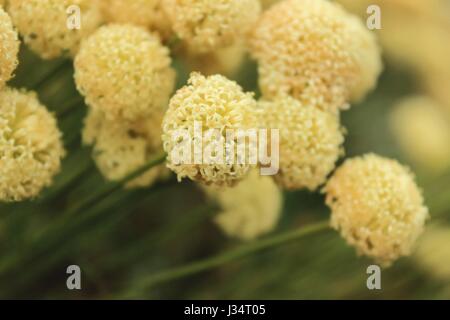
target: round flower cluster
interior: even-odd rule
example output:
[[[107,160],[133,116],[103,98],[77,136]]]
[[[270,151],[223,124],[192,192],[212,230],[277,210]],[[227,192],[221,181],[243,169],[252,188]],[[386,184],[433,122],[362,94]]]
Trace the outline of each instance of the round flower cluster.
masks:
[[[81,41],[92,33],[98,28],[102,21],[102,16],[97,1],[85,0],[8,0],[8,11],[13,21],[23,38],[25,43],[34,51],[43,58],[48,59],[55,58],[65,54],[75,55],[80,45]],[[68,28],[69,15],[66,10],[74,5],[81,9],[81,21],[80,28]]]
[[[104,14],[106,21],[116,23],[131,23],[148,28],[153,31],[157,31],[163,38],[167,38],[171,33],[171,27],[162,7],[162,0],[101,0],[102,11]]]
[[[414,180],[413,176],[409,170],[394,160],[387,159],[373,154],[369,154],[364,156],[348,160],[339,168],[328,182],[324,190],[326,194],[326,203],[332,209],[331,223],[332,227],[338,230],[348,243],[356,247],[358,253],[371,257],[384,266],[388,266],[401,256],[409,255],[416,240],[422,232],[428,216],[428,210],[424,205],[423,197]]]
[[[14,29],[10,18],[0,5],[0,91],[7,81],[11,78],[14,71],[18,63],[17,57],[19,49],[19,43],[18,36]]]
[[[258,104],[258,114],[260,118],[260,127],[271,129],[279,129],[279,171],[275,178],[278,183],[285,189],[299,189],[306,188],[314,190],[324,183],[327,177],[334,168],[337,160],[343,152],[342,145],[344,141],[343,133],[337,116],[310,105],[305,105],[291,97],[280,97],[272,101],[261,100]]]
[[[75,58],[75,79],[78,89],[85,97],[87,104],[94,109],[103,111],[107,118],[133,120],[164,109],[167,104],[175,83],[175,71],[170,67],[171,62],[168,49],[161,44],[159,38],[140,27],[131,25],[119,25],[113,24],[102,27],[84,42]]]
[[[177,36],[185,42],[191,52],[198,53],[202,53],[209,52],[222,47],[226,47],[231,45],[248,32],[258,18],[260,11],[260,5],[259,0],[187,0],[183,1],[173,0],[163,0],[163,6],[168,17]]]
[[[91,109],[85,121],[85,126],[83,132],[83,142],[88,145],[93,145],[93,156],[98,168],[104,177],[109,180],[114,181],[120,180],[143,166],[158,152],[162,150],[161,131],[162,113],[156,113],[149,117],[132,122],[108,120],[101,111]],[[129,182],[126,187],[147,187],[154,183],[167,169],[162,165],[150,169],[139,177]]]
[[[258,170],[254,169],[248,175],[245,179],[236,186],[232,188],[205,187],[204,189],[208,196],[217,202],[221,208],[219,213],[214,219],[216,223],[227,235],[244,240],[251,240],[274,229],[280,217],[282,206],[282,196],[280,191],[270,177],[260,176]]]
[[[450,167],[450,125],[445,113],[439,105],[430,98],[423,96],[415,96],[406,98],[398,103],[395,107],[391,115],[391,127],[399,144],[410,159],[423,168],[436,172],[441,172]]]
[[[231,185],[245,176],[251,167],[248,163],[240,164],[235,161],[230,165],[220,159],[215,163],[206,163],[200,160],[201,164],[194,162],[195,156],[203,157],[204,150],[216,150],[216,143],[221,139],[225,143],[225,134],[227,130],[240,129],[251,129],[256,127],[256,102],[251,93],[244,93],[241,87],[236,83],[220,75],[205,77],[198,73],[192,73],[187,86],[178,90],[171,100],[163,121],[163,138],[164,148],[168,155],[168,167],[175,172],[180,180],[185,177],[208,184]],[[189,151],[193,145],[201,146],[200,155],[195,152],[192,156],[175,154],[181,144],[186,144]],[[201,124],[202,142],[198,141],[195,131],[195,122]],[[210,129],[220,129],[221,137],[209,136],[205,134]],[[189,140],[178,141],[180,134],[189,133]],[[190,157],[186,161],[184,157]]]
[[[36,197],[43,188],[51,184],[53,176],[60,171],[61,160],[65,154],[62,144],[60,132],[57,127],[56,120],[38,100],[35,93],[6,88],[0,91],[0,201],[19,201]]]
[[[280,94],[288,94],[298,99],[307,105],[313,105],[334,112],[348,108],[348,101],[361,99],[375,84],[382,68],[380,54],[375,38],[367,29],[359,19],[347,13],[337,4],[323,0],[287,0],[276,4],[264,12],[251,34],[250,41],[251,54],[259,63],[259,84],[265,98],[273,98]]]

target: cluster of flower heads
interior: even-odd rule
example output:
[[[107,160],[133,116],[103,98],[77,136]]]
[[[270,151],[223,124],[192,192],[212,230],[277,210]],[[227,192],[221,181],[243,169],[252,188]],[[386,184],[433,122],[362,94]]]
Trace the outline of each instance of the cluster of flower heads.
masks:
[[[35,93],[10,88],[5,84],[11,79],[18,64],[18,55],[20,44],[17,32],[13,25],[17,26],[4,9],[6,2],[1,0],[0,5],[0,202],[15,202],[37,197],[44,188],[50,186],[54,176],[60,171],[61,161],[65,154],[62,143],[61,134],[57,126],[56,120],[38,100]],[[8,1],[9,5],[13,6],[17,1]]]
[[[255,179],[251,166],[222,165],[177,163],[171,156],[178,140],[173,139],[173,133],[182,128],[194,136],[196,120],[204,125],[204,130],[218,127],[223,135],[227,129],[249,128],[256,123],[258,128],[279,129],[279,171],[272,179],[284,189],[293,190],[303,189],[316,190],[326,182],[338,159],[343,153],[344,129],[340,124],[339,111],[348,107],[349,103],[362,99],[375,85],[382,68],[379,48],[374,37],[358,19],[344,11],[340,6],[326,1],[298,0],[284,0],[267,10],[257,22],[249,34],[250,51],[259,64],[259,81],[263,98],[256,102],[235,83],[217,75],[208,77],[193,73],[188,85],[179,90],[171,100],[163,122],[163,140],[168,166],[181,179],[186,177],[206,185],[207,194],[219,203],[223,210],[215,221],[229,235],[246,239],[255,237],[263,232],[256,219],[258,211],[267,218],[258,218],[272,226],[278,215],[277,200],[267,195],[266,211],[258,207],[261,202],[259,186],[249,187],[250,183],[269,181],[268,177]],[[409,254],[416,239],[421,233],[428,215],[422,196],[410,171],[393,160],[374,155],[349,160],[339,168],[324,188],[332,212],[331,223],[349,243],[356,247],[359,253],[364,254],[387,266],[401,256]],[[202,151],[211,141],[203,141]]]
[[[16,27],[27,45],[44,58],[54,58],[67,53],[74,57],[75,81],[89,108],[83,132],[83,142],[92,146],[94,159],[101,173],[109,180],[120,180],[144,165],[162,148],[167,152],[166,166],[177,174],[179,180],[186,178],[199,182],[210,197],[220,205],[221,211],[214,221],[229,235],[243,239],[252,239],[274,228],[281,214],[282,198],[279,187],[290,190],[307,189],[313,191],[325,184],[326,200],[332,211],[331,223],[358,251],[385,265],[410,252],[413,244],[423,228],[428,212],[410,171],[395,161],[372,155],[347,160],[326,183],[343,151],[344,134],[339,113],[374,88],[382,68],[379,48],[374,36],[360,21],[333,2],[322,0],[284,0],[274,4],[261,14],[260,0],[139,0],[131,2],[120,0],[9,0],[7,8],[12,20],[0,9],[0,88],[11,76],[17,63],[18,39],[12,25]],[[36,197],[58,171],[64,152],[55,120],[32,94],[7,88],[0,92],[0,199],[8,201]],[[196,162],[195,157],[216,146],[217,136],[203,136],[208,129],[219,129],[219,141],[235,145],[237,141],[225,139],[227,130],[280,129],[280,155],[279,172],[273,177],[261,177],[253,164],[234,161],[223,164]],[[235,82],[215,73],[231,74],[238,68],[247,48],[258,64],[262,100],[256,101],[253,93],[247,93]],[[171,96],[175,83],[175,72],[168,47],[176,37],[182,41],[181,53],[191,69],[208,74],[192,73],[187,84]],[[168,172],[162,166],[150,169],[129,183],[126,187],[146,187]],[[187,163],[176,161],[173,151],[179,147],[179,140],[173,138],[180,132],[189,134],[192,144],[186,149],[194,161]],[[67,29],[67,7],[77,5],[82,11],[81,29]],[[196,123],[201,123],[201,145],[196,134]],[[262,1],[266,7],[277,1]]]
[[[160,1],[136,1],[131,4],[127,1],[116,0],[110,2],[102,1],[101,7],[107,21],[112,22],[101,27],[83,42],[74,60],[76,85],[90,109],[85,125],[83,135],[84,143],[93,146],[93,158],[104,177],[109,180],[120,180],[143,166],[154,156],[162,150],[161,131],[162,116],[175,85],[175,72],[171,65],[169,49],[162,44],[161,38],[168,35]],[[160,166],[149,170],[129,183],[125,187],[147,187],[168,173],[164,167]]]
[[[4,88],[0,93],[0,201],[19,201],[36,197],[43,189],[51,184],[53,176],[59,172],[61,160],[65,154],[61,139],[61,134],[57,127],[56,120],[38,100],[35,93],[8,88]]]

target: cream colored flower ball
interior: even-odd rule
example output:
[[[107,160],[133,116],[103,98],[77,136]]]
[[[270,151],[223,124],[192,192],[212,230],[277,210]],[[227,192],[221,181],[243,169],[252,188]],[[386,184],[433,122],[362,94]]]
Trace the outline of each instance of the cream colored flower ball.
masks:
[[[61,133],[57,126],[56,120],[38,100],[35,93],[6,88],[0,91],[0,201],[20,201],[37,197],[44,188],[52,185],[52,178],[60,171],[61,161],[65,154],[61,139]]]
[[[361,99],[375,86],[382,67],[379,49],[374,36],[358,18],[348,13],[335,3],[324,0],[286,0],[274,5],[262,14],[250,37],[250,49],[259,66],[259,85],[265,98],[273,98],[280,94],[288,94],[298,99],[305,104],[317,106],[324,110],[335,112],[348,108],[348,102]]]
[[[19,42],[17,33],[14,29],[10,18],[0,5],[0,90],[2,89],[7,81],[10,80],[18,64],[18,57],[19,47],[20,43]]]
[[[304,189],[315,190],[326,181],[327,176],[332,172],[338,159],[343,153],[342,145],[344,141],[344,135],[337,116],[310,105],[305,105],[291,97],[285,96],[271,101],[261,100],[258,104],[258,114],[262,128],[279,130],[279,171],[275,179],[281,187],[290,190]]]
[[[99,6],[97,1],[89,0],[8,0],[8,10],[14,24],[23,38],[25,43],[35,52],[45,59],[51,59],[66,55],[74,56],[79,48],[81,41],[90,35],[99,27],[102,22],[102,17]],[[76,18],[77,12],[68,9],[76,7],[80,9],[80,28],[68,27],[68,21],[73,21],[69,18]]]
[[[132,121],[149,115],[154,112],[160,112],[166,108],[170,95],[173,91],[175,79],[175,72],[171,67],[171,60],[168,49],[161,44],[158,36],[150,33],[140,26],[112,24],[102,27],[94,34],[85,41],[75,59],[75,79],[78,90],[85,98],[87,105],[104,113],[108,119],[123,119]]]
[[[227,130],[246,129],[256,128],[256,102],[251,93],[244,93],[241,87],[236,83],[220,75],[205,77],[198,73],[192,73],[187,85],[177,91],[170,101],[169,108],[164,116],[163,125],[163,138],[164,148],[168,155],[168,167],[178,175],[179,180],[186,178],[207,184],[226,185],[232,185],[247,175],[252,165],[249,161],[238,162],[235,157],[227,165],[225,146],[228,142],[225,136]],[[234,138],[230,143],[236,143]],[[222,157],[219,156],[222,149]],[[214,130],[219,134],[215,135]]]
[[[224,47],[228,47],[246,35],[249,30],[257,20],[261,10],[259,0],[217,0],[213,1],[209,0],[163,0],[164,9],[172,25],[175,34],[186,43],[191,51],[197,53],[206,53]]]
[[[388,266],[402,256],[406,256],[410,254],[417,239],[423,231],[425,222],[429,215],[421,191],[415,183],[413,174],[405,167],[401,165],[396,161],[373,154],[369,154],[347,160],[334,174],[325,187],[326,201],[331,210],[331,226],[339,231],[344,239],[351,245],[355,247],[358,253],[372,258],[383,266]]]

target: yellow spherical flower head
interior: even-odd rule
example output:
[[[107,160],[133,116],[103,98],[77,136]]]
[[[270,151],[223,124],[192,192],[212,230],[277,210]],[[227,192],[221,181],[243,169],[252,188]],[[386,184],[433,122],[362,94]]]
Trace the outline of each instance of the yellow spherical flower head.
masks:
[[[201,53],[209,52],[222,47],[226,47],[231,45],[248,32],[256,21],[261,10],[259,0],[218,0],[214,1],[206,0],[163,0],[164,9],[172,24],[174,31],[180,39],[184,40],[192,52]]]
[[[11,20],[7,13],[0,7],[0,91],[7,81],[11,78],[14,71],[18,63],[17,57],[19,49],[19,43],[18,36],[16,32],[13,27]]]
[[[343,131],[340,125],[338,117],[328,112],[323,111],[311,105],[305,105],[291,97],[279,97],[273,101],[259,100],[258,107],[259,125],[265,129],[279,129],[279,171],[275,178],[279,185],[286,189],[294,190],[306,188],[314,190],[324,183],[327,177],[335,167],[335,163],[343,152],[342,145],[344,141]]]
[[[309,105],[314,105],[333,112],[347,108],[349,101],[361,99],[368,91],[374,87],[381,69],[380,53],[375,39],[359,19],[347,13],[337,4],[323,0],[287,0],[276,4],[264,12],[250,36],[250,46],[252,55],[259,63],[259,84],[264,97],[273,98],[281,93],[290,95]]]
[[[101,111],[94,110],[90,110],[85,122],[83,133],[83,143],[93,146],[93,156],[96,164],[103,176],[107,179],[113,181],[117,181],[136,171],[150,161],[155,154],[162,151],[161,131],[162,113],[155,113],[148,117],[133,122],[108,120]],[[150,169],[139,177],[129,182],[126,186],[127,188],[144,187],[149,186],[168,171],[164,166],[164,164]]]
[[[0,201],[19,201],[36,197],[43,188],[51,185],[53,176],[59,172],[61,160],[65,154],[61,140],[61,134],[57,127],[56,120],[38,100],[34,93],[7,88],[0,92]]]
[[[102,10],[105,16],[105,18],[108,22],[121,23],[129,23],[134,24],[148,28],[151,30],[156,31],[165,38],[171,34],[171,26],[162,7],[162,0],[101,0]]]
[[[8,10],[14,23],[25,42],[29,47],[43,58],[48,59],[55,58],[67,54],[73,56],[78,51],[81,41],[95,31],[102,22],[102,16],[97,2],[90,0],[10,0],[8,3]],[[70,23],[72,17],[74,23],[78,18],[78,12],[80,19],[80,24],[78,28]],[[80,12],[69,10],[73,8],[79,8]]]
[[[257,237],[273,230],[278,222],[280,217],[282,206],[282,194],[276,185],[270,177],[259,175],[259,171],[255,169],[251,171],[247,177],[235,187],[230,188],[204,187],[206,194],[220,206],[220,213],[215,217],[214,221],[228,236],[245,240],[251,240]]]
[[[408,157],[419,166],[423,168],[437,173],[444,171],[450,167],[450,119],[446,118],[446,114],[440,106],[430,98],[423,96],[415,96],[406,98],[398,103],[395,107],[391,115],[391,128],[400,146]]]
[[[414,181],[414,177],[407,167],[400,165],[397,161],[388,159],[372,154],[348,160],[337,170],[324,189],[326,193],[326,203],[332,210],[331,221],[332,227],[339,231],[343,237],[348,243],[356,248],[358,253],[372,258],[383,266],[389,266],[399,257],[409,255],[416,240],[423,231],[425,222],[428,217],[428,209],[424,206],[424,202],[421,192]]]
[[[87,104],[94,109],[103,111],[106,117],[110,119],[120,119],[133,120],[150,115],[154,111],[158,112],[166,108],[169,98],[174,86],[175,72],[170,66],[171,62],[168,49],[161,44],[157,36],[148,32],[144,28],[131,25],[118,25],[114,24],[102,27],[94,34],[85,41],[75,59],[75,79],[78,89],[85,97]]]
[[[192,73],[187,86],[178,90],[171,100],[163,121],[163,138],[164,148],[168,155],[168,167],[176,173],[179,180],[185,177],[208,184],[231,185],[245,176],[253,165],[245,159],[238,160],[234,157],[225,155],[228,144],[232,145],[236,144],[236,139],[228,139],[227,131],[246,130],[256,128],[255,101],[252,94],[243,92],[242,88],[236,83],[220,75],[205,77],[198,73]]]

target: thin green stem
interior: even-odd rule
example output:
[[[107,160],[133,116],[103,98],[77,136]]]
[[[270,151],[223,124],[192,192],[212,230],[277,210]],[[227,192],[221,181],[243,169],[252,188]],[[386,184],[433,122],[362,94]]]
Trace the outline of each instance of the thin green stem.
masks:
[[[152,275],[139,281],[138,291],[132,293],[132,295],[139,294],[155,285],[189,276],[215,268],[224,264],[244,257],[262,250],[264,250],[279,246],[301,238],[313,234],[326,230],[329,226],[328,220],[314,224],[309,225],[299,229],[272,236],[264,239],[258,240],[221,254],[183,266],[160,272]]]
[[[123,187],[128,182],[138,177],[150,169],[164,162],[166,157],[165,153],[160,153],[142,167],[119,181],[109,184],[101,190],[95,193],[90,197],[76,206],[69,210],[54,224],[42,231],[26,250],[23,254],[14,255],[9,259],[4,259],[0,267],[1,274],[5,274],[20,261],[26,262],[35,258],[38,258],[53,247],[58,245],[64,237],[67,227],[72,228],[85,223],[94,217],[90,208]],[[82,214],[86,211],[86,214]]]
[[[41,89],[44,85],[60,72],[65,72],[67,68],[71,66],[71,62],[67,60],[63,60],[61,61],[51,68],[49,70],[43,77],[39,79],[35,82],[30,85],[32,89],[37,91]]]
[[[142,256],[149,256],[145,253],[154,251],[156,248],[160,247],[181,235],[191,232],[197,226],[207,219],[214,216],[218,209],[216,204],[211,203],[183,214],[179,220],[170,224],[171,228],[166,228],[152,233],[138,241],[126,245],[115,252],[112,256],[108,257],[101,262],[105,270],[112,270],[121,268],[125,264],[131,265],[133,261],[140,259],[142,264]]]
[[[152,168],[163,163],[166,159],[166,155],[163,151],[151,159],[146,165],[145,165],[136,171],[116,182],[110,183],[103,188],[99,191],[95,193],[84,201],[81,202],[76,206],[66,212],[65,216],[70,216],[79,212],[81,212],[108,196],[112,193],[121,188],[129,182],[140,176]]]
[[[31,271],[23,272],[23,276],[18,279],[13,279],[13,290],[9,290],[9,294],[20,293],[27,285],[46,272],[56,264],[73,253],[75,243],[80,244],[83,238],[86,238],[95,233],[95,240],[99,241],[101,237],[98,232],[98,225],[104,226],[111,223],[111,228],[131,215],[139,204],[139,202],[133,201],[133,206],[123,200],[130,199],[130,197],[116,192],[114,196],[103,201],[90,209],[92,213],[88,215],[93,218],[82,223],[75,223],[69,227],[71,229],[65,230],[64,237],[58,242],[57,246],[53,246],[57,243],[50,244],[46,253],[52,252],[32,261],[33,267]],[[167,184],[160,187],[151,189],[147,194],[147,198],[151,197],[153,199],[166,190],[171,185]],[[110,204],[104,202],[111,200],[114,201]],[[107,218],[108,222],[104,222]]]
[[[56,117],[59,118],[63,117],[70,113],[74,108],[79,107],[81,107],[80,108],[84,106],[84,100],[81,96],[77,95],[61,106],[56,112]]]

